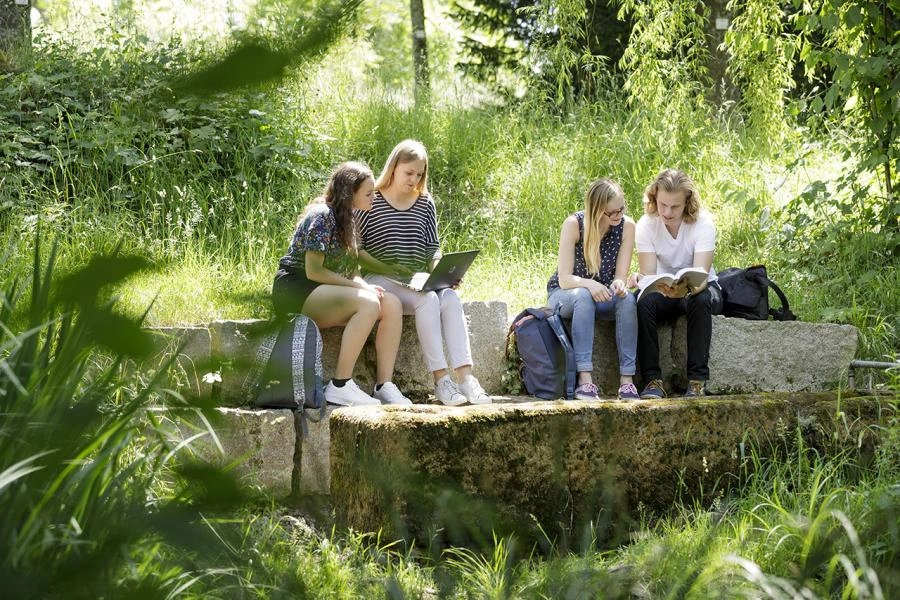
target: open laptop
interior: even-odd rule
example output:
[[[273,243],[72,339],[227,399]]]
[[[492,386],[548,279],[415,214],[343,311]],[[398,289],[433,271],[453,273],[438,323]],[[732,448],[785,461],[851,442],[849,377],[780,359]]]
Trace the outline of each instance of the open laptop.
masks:
[[[458,284],[479,252],[479,250],[469,250],[465,251],[448,253],[443,255],[431,273],[420,272],[410,276],[394,276],[389,279],[417,291],[434,291],[452,287]]]

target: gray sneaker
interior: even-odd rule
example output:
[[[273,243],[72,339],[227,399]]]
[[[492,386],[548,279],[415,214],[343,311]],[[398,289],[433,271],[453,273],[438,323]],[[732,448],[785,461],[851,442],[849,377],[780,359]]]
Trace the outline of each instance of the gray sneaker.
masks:
[[[649,382],[641,393],[640,396],[641,399],[659,399],[667,397],[663,385],[663,381],[659,379],[654,379]]]
[[[460,391],[462,392],[470,404],[487,404],[492,403],[492,398],[485,392],[477,378],[470,374],[465,377],[463,382],[459,386]]]
[[[388,405],[411,405],[412,401],[403,395],[396,385],[389,381],[384,383],[383,383],[380,389],[374,391],[373,396],[383,404]]]
[[[706,395],[705,385],[705,381],[699,380],[689,380],[688,387],[684,395],[685,398],[701,397]]]
[[[447,406],[458,406],[467,403],[465,395],[461,392],[457,384],[451,379],[449,375],[444,375],[436,384],[435,391],[435,395],[438,401]]]

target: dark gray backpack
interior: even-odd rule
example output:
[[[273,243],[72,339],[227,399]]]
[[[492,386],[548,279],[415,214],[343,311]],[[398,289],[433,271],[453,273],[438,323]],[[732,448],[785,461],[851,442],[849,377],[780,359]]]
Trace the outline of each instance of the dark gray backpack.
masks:
[[[770,316],[776,321],[790,321],[798,319],[790,309],[788,300],[778,285],[769,279],[765,265],[754,265],[747,268],[731,267],[718,272],[718,283],[722,291],[723,299],[723,307],[722,314],[727,317],[734,317],[755,320],[767,320]],[[769,308],[768,293],[769,288],[773,290],[779,299],[781,305],[780,309]]]
[[[322,341],[320,331],[313,320],[304,315],[294,315],[290,319],[273,322],[271,329],[263,338],[252,366],[244,382],[245,395],[255,407],[298,410],[307,409],[320,409],[323,414],[326,405],[324,393],[322,359]]]
[[[547,400],[563,398],[573,399],[577,374],[573,347],[557,309],[543,308],[529,308],[520,313],[513,321],[508,332],[508,338],[513,335],[516,350],[518,354],[518,369],[520,377],[528,394]],[[511,346],[509,338],[507,348],[508,355]]]

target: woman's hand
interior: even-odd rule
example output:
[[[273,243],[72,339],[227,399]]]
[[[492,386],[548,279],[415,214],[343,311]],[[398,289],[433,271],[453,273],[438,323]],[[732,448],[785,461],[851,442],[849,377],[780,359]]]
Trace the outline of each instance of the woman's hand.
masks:
[[[679,297],[679,292],[678,288],[669,285],[661,282],[656,284],[658,290],[662,295],[666,297],[671,298]]]
[[[609,290],[616,296],[620,297],[624,297],[627,293],[626,286],[625,282],[620,279],[614,279],[611,284]]]
[[[376,285],[371,284],[367,282],[362,282],[360,285],[360,289],[374,293],[379,299],[383,298],[385,291],[383,287]]]
[[[613,297],[610,291],[605,285],[594,280],[589,280],[585,287],[589,290],[594,301],[597,302],[604,302],[609,300]]]
[[[642,276],[641,272],[630,273],[627,279],[626,287],[633,289],[639,287],[639,282]]]

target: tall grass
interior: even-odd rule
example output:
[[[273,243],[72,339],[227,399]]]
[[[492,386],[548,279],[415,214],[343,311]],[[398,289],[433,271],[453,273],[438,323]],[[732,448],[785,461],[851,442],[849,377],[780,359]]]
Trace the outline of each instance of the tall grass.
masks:
[[[847,216],[846,203],[828,201],[822,165],[839,166],[840,136],[832,147],[807,142],[804,131],[787,137],[779,149],[759,151],[752,135],[727,113],[684,118],[645,110],[632,110],[612,77],[594,102],[549,107],[534,96],[475,106],[458,101],[452,85],[430,105],[417,107],[373,80],[364,65],[371,49],[353,39],[341,44],[320,66],[306,65],[280,82],[241,92],[200,97],[179,95],[171,91],[172,77],[205,60],[203,46],[119,44],[84,51],[55,39],[40,40],[33,74],[0,76],[0,95],[12,109],[0,117],[0,129],[8,141],[0,161],[0,232],[26,249],[38,218],[61,239],[60,269],[76,268],[93,253],[117,246],[144,253],[160,270],[136,279],[121,290],[123,306],[137,316],[151,297],[161,294],[146,318],[150,324],[199,322],[267,314],[271,276],[300,210],[319,190],[333,164],[349,158],[364,160],[378,171],[394,143],[407,136],[421,139],[431,151],[431,186],[438,203],[441,236],[446,249],[481,247],[484,252],[461,290],[468,300],[504,300],[513,312],[545,301],[543,286],[554,269],[559,229],[566,215],[580,207],[588,181],[605,174],[617,178],[625,189],[629,214],[639,217],[643,187],[663,166],[682,166],[698,180],[705,203],[715,212],[719,229],[717,267],[765,262],[803,320],[849,322],[862,329],[861,355],[871,359],[896,355],[898,344],[896,242],[891,236]],[[2,268],[9,273],[27,263],[27,253],[18,250]],[[123,97],[140,98],[127,112],[121,103]]]
[[[195,486],[212,483],[209,470],[197,469],[194,476],[179,477],[176,463],[167,460],[169,445],[164,436],[145,417],[144,409],[157,398],[166,365],[144,386],[129,376],[128,360],[146,357],[151,343],[138,321],[125,318],[102,295],[103,288],[117,283],[145,266],[145,260],[121,254],[96,257],[81,269],[62,277],[55,271],[56,247],[51,248],[43,260],[38,236],[29,280],[3,278],[0,315],[0,492],[4,514],[0,527],[0,585],[4,597],[39,598],[94,598],[116,593],[126,596],[163,597],[171,584],[171,578],[135,568],[152,546],[166,543],[185,552],[202,551],[212,540],[200,517],[201,509],[210,509]],[[182,487],[182,496],[152,499],[155,479],[164,470],[169,470]]]

